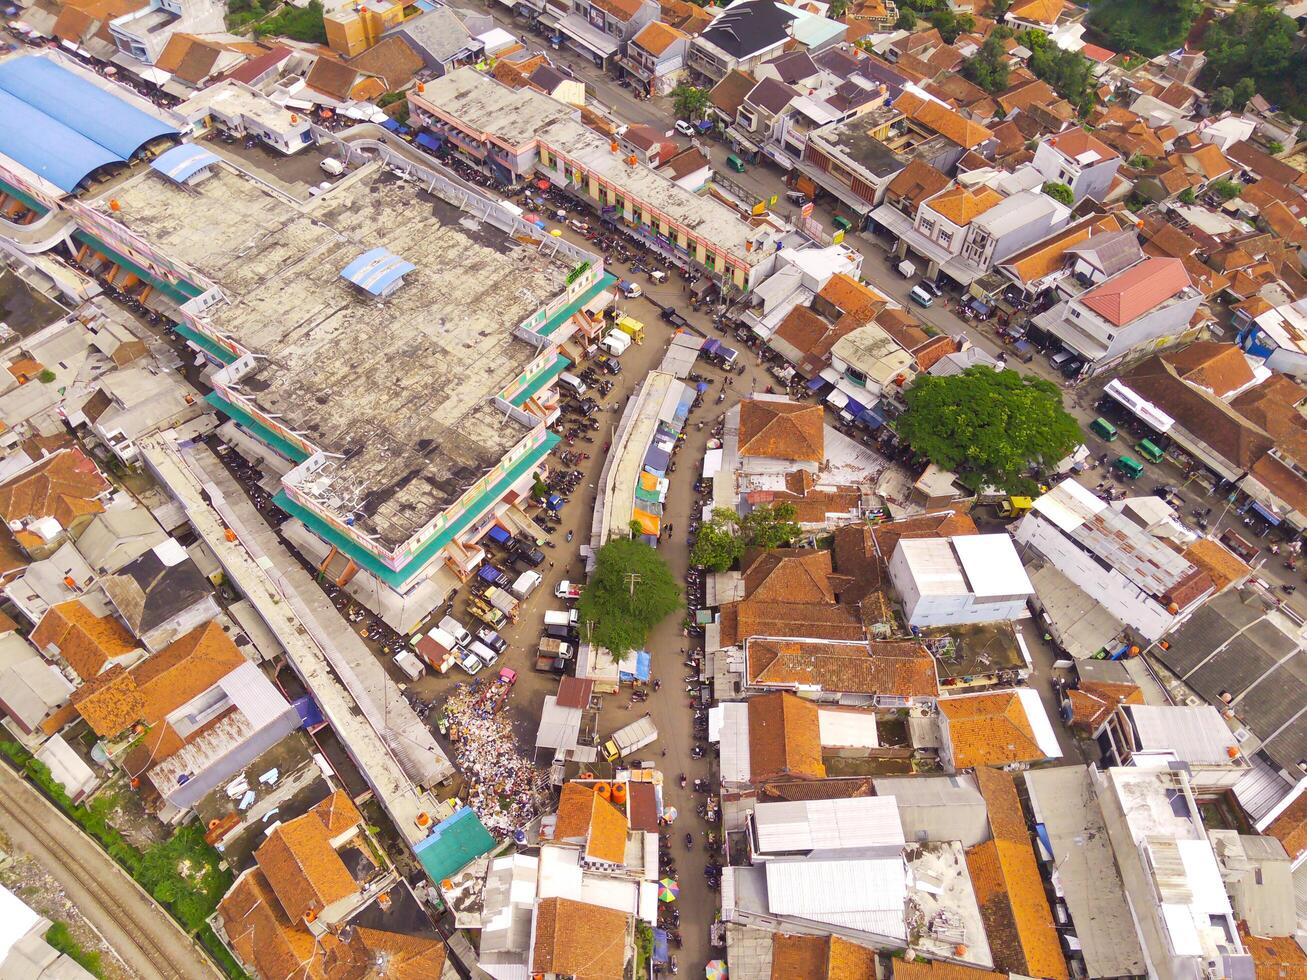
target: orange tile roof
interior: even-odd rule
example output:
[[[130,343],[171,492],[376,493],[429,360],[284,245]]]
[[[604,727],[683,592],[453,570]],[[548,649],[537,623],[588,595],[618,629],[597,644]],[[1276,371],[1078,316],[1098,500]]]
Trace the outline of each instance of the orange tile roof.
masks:
[[[1253,382],[1254,375],[1245,354],[1236,345],[1202,341],[1186,346],[1167,357],[1177,375],[1187,383],[1210,391],[1220,399]]]
[[[679,40],[688,40],[689,36],[684,32],[660,21],[655,21],[648,24],[636,34],[631,43],[642,48],[655,56],[660,56],[673,44]]]
[[[1082,680],[1078,688],[1065,691],[1072,710],[1071,726],[1093,735],[1121,703],[1144,704],[1142,691],[1134,684]]]
[[[1116,326],[1123,326],[1152,310],[1189,287],[1191,282],[1182,262],[1174,258],[1151,257],[1116,275],[1081,295],[1080,303],[1099,314]]]
[[[886,190],[887,196],[901,201],[905,211],[910,214],[926,199],[949,185],[949,178],[925,161],[914,159],[898,174],[891,180]]]
[[[358,891],[360,887],[331,844],[322,820],[315,814],[307,813],[274,828],[254,853],[254,858],[288,917],[297,922]]]
[[[994,839],[966,851],[966,858],[995,965],[1001,971],[1056,980],[1067,980],[1068,972],[1044,889],[1044,885],[1030,842]]]
[[[1252,568],[1217,541],[1209,538],[1199,538],[1181,552],[1185,558],[1207,573],[1219,591],[1234,583],[1241,582],[1251,574]]]
[[[55,649],[83,680],[88,680],[99,674],[110,660],[124,655],[138,648],[135,640],[122,624],[111,615],[97,616],[79,600],[73,599],[51,607],[31,635],[31,643],[44,653]]]
[[[111,739],[144,717],[145,701],[133,677],[120,665],[113,665],[107,670],[82,684],[72,695],[70,702],[97,735]]]
[[[309,813],[315,815],[323,825],[324,831],[329,839],[334,839],[354,829],[363,825],[363,818],[350,796],[343,790],[337,789],[333,793],[310,808]]]
[[[835,273],[818,292],[819,297],[831,303],[843,313],[864,313],[868,316],[872,316],[876,308],[883,308],[887,302],[885,297],[867,284],[844,273]]]
[[[932,210],[960,227],[964,227],[1002,201],[1002,196],[988,187],[982,187],[977,192],[958,185],[945,191],[927,201],[924,206]]]
[[[892,980],[982,980],[982,978],[1008,977],[1007,972],[1002,974],[973,967],[938,961],[920,960],[908,961],[895,958],[892,962]]]
[[[97,498],[111,487],[91,459],[78,449],[59,451],[0,486],[0,518],[7,522],[26,521],[51,516],[65,529],[70,528],[77,518],[86,514],[103,512],[104,506]]]
[[[745,671],[750,683],[758,686],[817,687],[824,691],[885,695],[903,697],[937,697],[939,689],[934,660],[924,646],[914,641],[873,641],[868,644],[815,642],[799,640],[756,639],[747,643]]]
[[[545,898],[536,903],[534,939],[529,969],[536,974],[546,973],[572,977],[576,980],[611,980],[624,975],[628,937],[632,917],[624,913],[564,898]]]
[[[1055,25],[1065,8],[1064,0],[1025,0],[1014,5],[1009,11],[1009,16],[1014,19],[1032,23]]]
[[[772,940],[771,980],[790,980],[795,977],[810,980],[872,980],[876,974],[874,949],[851,942],[838,936],[812,936],[775,933]]]
[[[216,622],[212,621],[191,631],[162,650],[135,665],[131,672],[145,700],[144,719],[151,724],[161,721],[171,712],[207,690],[246,661],[231,639]]]
[[[1265,835],[1283,844],[1291,859],[1297,861],[1299,856],[1307,849],[1307,793],[1299,793],[1298,798],[1289,804],[1266,828]]]
[[[826,771],[822,759],[817,706],[792,694],[778,692],[756,696],[748,701],[749,739],[751,775],[754,782],[784,775],[792,775],[824,778]]]
[[[1036,761],[1047,758],[1036,742],[1032,727],[1019,697],[1013,690],[941,699],[939,705],[941,712],[947,719],[955,767],[960,770],[980,766]]]
[[[1089,132],[1077,127],[1051,137],[1047,142],[1068,158],[1073,160],[1088,152],[1095,152],[1101,160],[1109,160],[1118,156],[1117,152]]]
[[[747,399],[740,404],[739,431],[739,455],[743,457],[756,457],[821,463],[825,458],[824,447],[824,412],[821,405],[786,401]]]
[[[1241,921],[1239,925],[1240,938],[1253,960],[1256,980],[1307,980],[1307,954],[1294,936],[1272,937],[1258,937],[1250,934],[1246,923]]]
[[[1028,284],[1047,276],[1061,268],[1067,250],[1083,242],[1093,234],[1119,230],[1116,220],[1110,217],[1101,217],[1075,223],[1007,259],[1003,264],[1011,267],[1021,281]]]
[[[218,913],[234,952],[243,963],[256,969],[262,977],[303,980],[318,980],[325,977],[326,952],[309,931],[292,922],[283,910],[263,872],[255,867],[242,875],[219,903]],[[335,938],[328,934],[327,939],[334,942]]]
[[[1017,791],[1015,778],[1012,773],[988,767],[978,767],[975,772],[978,788],[984,800],[988,814],[993,839],[1028,844],[1030,833]]]
[[[973,149],[992,138],[993,134],[989,129],[964,117],[940,103],[924,99],[909,92],[903,92],[895,102],[895,107],[907,117],[943,136],[966,149]]]
[[[1182,155],[1187,165],[1196,170],[1207,180],[1214,180],[1232,173],[1234,168],[1215,144],[1205,143],[1198,148]]]
[[[592,860],[617,865],[624,864],[629,825],[626,816],[591,787],[583,783],[569,782],[563,788],[558,806],[555,840],[583,841],[586,857]]]

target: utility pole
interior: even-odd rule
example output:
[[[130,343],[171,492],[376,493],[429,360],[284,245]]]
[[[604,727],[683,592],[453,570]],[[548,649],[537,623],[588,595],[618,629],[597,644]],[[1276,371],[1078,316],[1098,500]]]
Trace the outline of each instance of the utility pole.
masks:
[[[629,572],[624,576],[630,588],[630,594],[633,599],[633,597],[636,584],[641,580],[641,574],[633,572]]]

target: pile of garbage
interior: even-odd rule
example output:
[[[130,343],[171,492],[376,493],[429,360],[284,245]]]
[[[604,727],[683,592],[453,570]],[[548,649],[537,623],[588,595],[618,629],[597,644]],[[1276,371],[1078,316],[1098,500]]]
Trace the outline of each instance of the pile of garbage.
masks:
[[[468,795],[466,801],[486,828],[499,840],[532,822],[541,812],[541,802],[548,799],[548,773],[538,768],[519,751],[509,721],[505,716],[493,714],[483,702],[478,685],[455,689],[444,706],[443,713],[456,737],[454,744],[457,764],[464,776]]]

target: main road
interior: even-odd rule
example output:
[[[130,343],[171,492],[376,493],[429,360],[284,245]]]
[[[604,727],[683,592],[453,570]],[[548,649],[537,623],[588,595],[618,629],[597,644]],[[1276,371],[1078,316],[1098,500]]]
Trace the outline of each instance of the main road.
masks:
[[[34,857],[60,884],[79,911],[106,940],[134,976],[146,980],[218,980],[222,976],[208,957],[155,901],[67,817],[5,765],[0,765],[0,815],[12,844]]]

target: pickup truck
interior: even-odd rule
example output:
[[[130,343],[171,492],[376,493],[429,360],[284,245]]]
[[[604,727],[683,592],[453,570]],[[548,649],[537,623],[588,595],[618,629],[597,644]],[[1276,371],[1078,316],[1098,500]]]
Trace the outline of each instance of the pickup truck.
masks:
[[[688,321],[671,306],[665,306],[660,313],[660,318],[674,328],[683,328],[689,325]]]
[[[468,610],[473,616],[492,628],[497,630],[507,622],[507,616],[500,610],[481,599],[472,599],[468,605]]]
[[[507,586],[511,580],[507,574],[490,564],[485,564],[478,569],[477,576],[479,580],[489,586]]]
[[[484,668],[483,661],[470,651],[464,651],[457,652],[457,659],[459,666],[463,668],[469,675],[474,675]]]
[[[565,660],[571,659],[573,655],[573,649],[569,643],[551,638],[545,637],[540,640],[539,651],[541,655],[547,655]]]
[[[579,584],[572,583],[567,580],[562,580],[556,587],[555,592],[555,596],[566,601],[575,601],[579,599],[583,589]]]
[[[565,674],[567,667],[567,661],[561,658],[553,657],[543,653],[537,655],[534,669],[541,672],[560,674]]]

